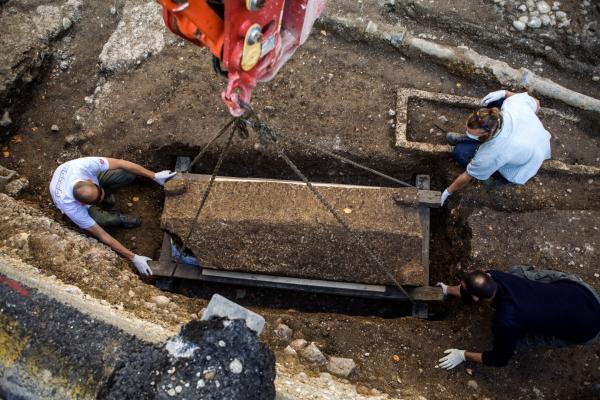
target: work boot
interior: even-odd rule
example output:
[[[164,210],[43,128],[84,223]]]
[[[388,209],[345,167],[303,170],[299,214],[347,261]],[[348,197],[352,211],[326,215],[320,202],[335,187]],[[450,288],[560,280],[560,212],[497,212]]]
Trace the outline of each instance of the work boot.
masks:
[[[116,202],[116,200],[114,194],[108,194],[110,195],[106,195],[100,205],[104,208],[107,209],[112,209],[114,206]]]
[[[472,142],[476,142],[476,141],[470,138],[465,134],[462,134],[454,132],[448,132],[446,135],[447,142],[452,146],[456,146],[457,144],[471,141]]]
[[[138,227],[141,225],[141,221],[139,217],[132,216],[125,214],[119,214],[118,216],[120,220],[121,224],[121,227],[129,229]]]

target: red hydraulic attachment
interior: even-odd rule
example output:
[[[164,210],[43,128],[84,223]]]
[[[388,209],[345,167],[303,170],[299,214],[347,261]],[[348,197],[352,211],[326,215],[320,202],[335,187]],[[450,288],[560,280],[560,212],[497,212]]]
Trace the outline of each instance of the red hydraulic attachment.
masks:
[[[326,0],[157,0],[163,7],[163,17],[170,30],[182,37],[198,45],[207,47],[222,64],[228,75],[228,85],[222,96],[232,115],[239,116],[245,111],[240,104],[249,104],[252,92],[258,81],[262,82],[272,79],[300,45],[304,43],[309,35],[315,20],[324,10]]]

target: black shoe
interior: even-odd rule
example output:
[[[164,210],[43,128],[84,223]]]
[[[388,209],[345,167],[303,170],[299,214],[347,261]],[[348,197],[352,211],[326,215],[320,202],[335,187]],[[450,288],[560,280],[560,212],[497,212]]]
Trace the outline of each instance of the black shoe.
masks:
[[[455,146],[460,143],[469,142],[477,142],[476,140],[469,138],[466,134],[462,134],[454,132],[449,132],[445,135],[447,140],[450,145]]]
[[[114,194],[109,194],[108,196],[107,194],[101,203],[100,206],[106,209],[111,209],[115,206],[116,202],[116,200]]]
[[[139,217],[132,216],[125,214],[119,214],[119,218],[121,222],[121,227],[129,229],[138,227],[141,225],[141,221]]]

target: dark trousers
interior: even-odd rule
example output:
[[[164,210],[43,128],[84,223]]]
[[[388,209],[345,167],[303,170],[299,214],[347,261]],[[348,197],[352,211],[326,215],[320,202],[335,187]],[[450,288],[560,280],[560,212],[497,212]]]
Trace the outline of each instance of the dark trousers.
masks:
[[[459,143],[454,147],[453,152],[453,158],[461,167],[466,168],[469,163],[474,157],[481,143],[480,141],[472,139],[468,139],[464,141]],[[504,101],[504,99],[503,99],[489,103],[487,108],[495,108],[493,107],[501,108]]]
[[[131,183],[135,180],[136,175],[122,169],[103,171],[102,173],[98,174],[99,185],[104,189],[106,197],[114,193],[124,186],[125,186]],[[88,210],[90,216],[103,228],[118,227],[121,225],[121,220],[118,213],[114,211],[104,210],[98,206],[92,205]]]
[[[468,139],[455,145],[453,152],[453,159],[462,167],[466,169],[467,166],[474,157],[478,149],[481,144],[481,142],[472,139]]]

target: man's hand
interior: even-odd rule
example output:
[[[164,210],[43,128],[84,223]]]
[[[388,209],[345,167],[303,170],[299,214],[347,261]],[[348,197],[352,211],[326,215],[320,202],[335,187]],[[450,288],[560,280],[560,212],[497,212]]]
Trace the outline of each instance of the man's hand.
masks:
[[[459,365],[463,362],[466,361],[465,356],[466,351],[464,350],[452,349],[448,349],[443,352],[447,355],[439,360],[439,363],[437,367],[443,368],[449,370],[454,368]]]
[[[498,91],[490,92],[482,99],[481,104],[486,107],[489,103],[499,100],[503,99],[508,96],[506,90],[500,90]]]
[[[443,294],[444,296],[448,295],[448,285],[447,285],[442,282],[439,282],[435,285],[442,288]]]
[[[441,205],[442,207],[448,198],[452,193],[447,190],[449,189],[445,189],[441,196],[440,207]]]
[[[156,182],[162,186],[170,179],[176,175],[178,173],[174,171],[165,170],[155,173],[154,178],[153,178]]]
[[[133,256],[132,261],[134,265],[138,271],[141,275],[148,276],[152,275],[152,272],[147,262],[151,260],[151,258],[143,256],[137,255],[137,254]]]

